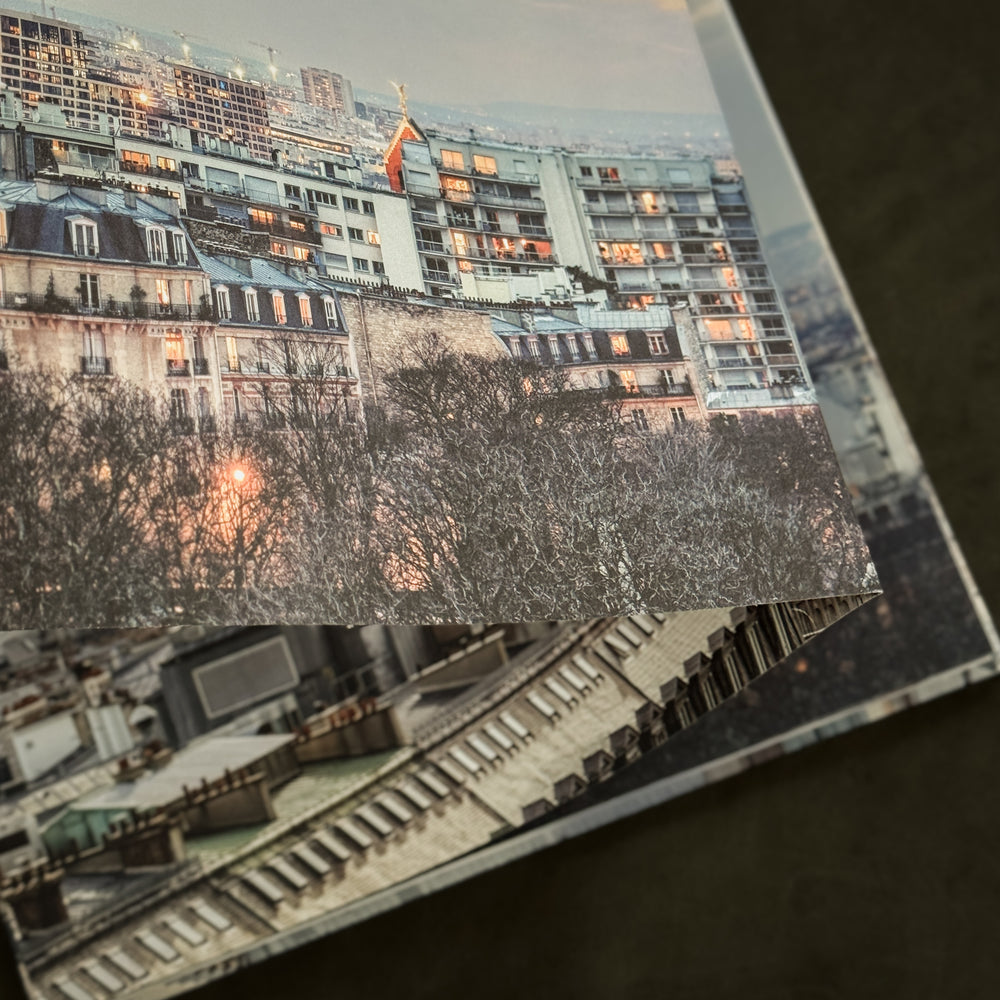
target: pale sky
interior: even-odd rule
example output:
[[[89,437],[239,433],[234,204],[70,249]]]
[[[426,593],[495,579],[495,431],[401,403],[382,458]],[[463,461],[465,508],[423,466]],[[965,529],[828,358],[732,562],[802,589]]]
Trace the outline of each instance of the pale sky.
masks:
[[[619,110],[714,113],[718,109],[683,0],[331,0],[171,0],[163,5],[133,0],[55,0],[57,16],[71,21],[75,9],[141,29],[146,26],[200,37],[243,58],[267,59],[250,41],[273,45],[280,53],[275,60],[282,70],[297,73],[301,65],[313,65],[343,73],[364,89],[391,92],[390,80],[406,83],[412,100],[444,104],[480,104],[495,101],[522,101],[571,107]]]

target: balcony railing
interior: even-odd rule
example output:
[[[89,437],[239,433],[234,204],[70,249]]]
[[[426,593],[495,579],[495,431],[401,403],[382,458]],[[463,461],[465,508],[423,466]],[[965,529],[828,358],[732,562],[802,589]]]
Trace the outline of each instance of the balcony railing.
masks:
[[[451,253],[450,249],[446,247],[441,243],[436,243],[417,239],[416,242],[418,250],[422,252],[447,255]]]
[[[182,174],[177,170],[160,167],[156,165],[121,159],[117,162],[121,171],[175,181],[182,181]]]
[[[78,297],[59,296],[14,292],[6,292],[1,300],[3,308],[42,313],[117,318],[204,320],[211,319],[211,308],[192,305],[166,304],[140,301],[121,302],[110,298],[98,303]]]
[[[310,228],[298,229],[280,220],[274,220],[269,222],[255,220],[251,218],[248,221],[248,228],[253,231],[261,232],[315,245],[321,245],[322,241],[321,235]]]
[[[688,380],[671,384],[639,385],[640,394],[644,396],[661,398],[666,397],[681,397],[694,395],[692,385]]]
[[[190,376],[191,372],[190,363],[188,359],[167,359],[167,375],[173,377],[181,377]]]
[[[111,374],[111,359],[106,357],[92,356],[80,356],[80,373],[89,376],[102,376]]]
[[[209,373],[209,369],[208,360],[204,358],[196,358],[192,360],[192,368],[194,375],[201,376],[207,376]]]
[[[800,363],[798,357],[794,354],[770,354],[766,356],[768,364],[777,366],[796,365]]]
[[[474,195],[474,200],[485,205],[493,205],[497,207],[507,207],[527,210],[544,211],[545,203],[542,199],[530,197],[519,197],[481,192]]]
[[[729,358],[717,359],[714,365],[715,368],[734,368],[757,367],[764,367],[763,359],[759,357],[747,357],[745,358]]]
[[[425,281],[435,283],[456,285],[459,284],[459,280],[448,272],[432,271],[426,269],[422,269],[422,275]]]
[[[414,222],[428,224],[438,226],[443,226],[444,224],[436,213],[431,213],[419,211],[412,211],[411,215]],[[459,223],[453,223],[450,218],[447,223],[450,225]]]

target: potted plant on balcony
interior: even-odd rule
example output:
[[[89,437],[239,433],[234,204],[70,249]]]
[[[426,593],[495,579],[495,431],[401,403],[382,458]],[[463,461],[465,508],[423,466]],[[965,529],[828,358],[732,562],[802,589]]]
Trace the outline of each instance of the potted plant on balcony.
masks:
[[[148,293],[139,284],[134,284],[129,291],[129,297],[131,301],[134,315],[139,316],[145,315],[145,308],[144,304]]]

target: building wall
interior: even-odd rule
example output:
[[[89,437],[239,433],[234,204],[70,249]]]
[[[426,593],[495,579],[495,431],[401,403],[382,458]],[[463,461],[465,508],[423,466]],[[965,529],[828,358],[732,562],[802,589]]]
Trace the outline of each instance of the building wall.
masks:
[[[427,336],[434,335],[449,349],[495,358],[504,356],[505,350],[493,334],[489,314],[472,310],[429,306],[355,293],[341,291],[341,304],[356,354],[362,397],[378,402],[382,374],[404,364],[412,354],[414,346]]]
[[[33,724],[19,728],[10,734],[10,745],[23,779],[29,782],[41,777],[82,746],[82,740],[72,712],[63,712]]]

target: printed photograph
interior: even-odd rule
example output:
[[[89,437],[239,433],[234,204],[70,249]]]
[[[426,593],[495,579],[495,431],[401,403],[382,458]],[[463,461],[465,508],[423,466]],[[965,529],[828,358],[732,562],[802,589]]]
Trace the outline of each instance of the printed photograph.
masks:
[[[339,22],[336,48],[309,27],[329,17],[323,4],[297,0],[288,19],[237,1],[119,18],[116,4],[89,0],[53,14],[30,5],[0,13],[0,468],[0,627],[23,628],[546,621],[764,604],[875,592],[879,587],[788,314],[764,254],[750,200],[683,3],[520,2],[501,26],[486,4],[433,0],[353,10]],[[484,75],[474,40],[485,36],[517,72]],[[580,53],[600,51],[604,73],[583,72]]]
[[[758,204],[760,240],[803,342],[805,360],[886,592],[875,600],[832,599],[532,624],[219,627],[212,625],[115,630],[53,629],[0,635],[0,903],[31,1000],[175,996],[282,951],[301,946],[303,961],[328,962],[337,928],[627,812],[686,791],[996,672],[995,629],[981,613],[887,385],[752,85],[738,102],[723,101],[757,142],[737,145],[749,175],[776,178],[774,197]],[[737,65],[745,57],[725,30],[729,45],[705,47],[711,67]],[[720,15],[715,0],[698,1],[694,10]],[[447,354],[446,363],[462,370],[476,362]],[[744,433],[746,414],[719,431]],[[441,345],[423,345],[433,362]]]

